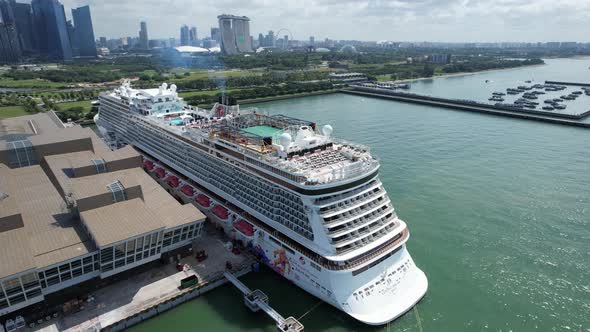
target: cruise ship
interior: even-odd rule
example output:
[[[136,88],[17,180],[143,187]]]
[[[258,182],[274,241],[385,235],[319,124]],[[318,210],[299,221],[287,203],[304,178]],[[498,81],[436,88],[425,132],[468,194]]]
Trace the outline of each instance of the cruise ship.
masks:
[[[378,174],[380,164],[367,147],[335,138],[332,127],[283,115],[270,115],[254,109],[240,109],[238,105],[229,106],[222,101],[209,110],[189,106],[179,97],[175,86],[164,83],[156,89],[134,89],[128,81],[119,87],[101,95],[99,113],[95,119],[104,139],[114,148],[130,144],[144,154],[150,163],[154,160],[204,189],[208,194],[199,194],[195,201],[212,216],[252,249],[264,263],[299,287],[366,324],[377,325],[388,323],[411,309],[426,294],[428,283],[425,274],[415,264],[406,247],[410,233],[405,222],[398,217]]]

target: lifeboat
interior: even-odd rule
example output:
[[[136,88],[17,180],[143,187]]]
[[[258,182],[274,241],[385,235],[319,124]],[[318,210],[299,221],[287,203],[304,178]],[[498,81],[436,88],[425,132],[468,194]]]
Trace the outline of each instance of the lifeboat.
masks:
[[[187,184],[186,184],[181,187],[181,191],[187,196],[193,196],[194,192],[194,188]]]
[[[226,220],[228,219],[228,209],[220,205],[217,205],[213,207],[212,211],[219,219]]]
[[[145,169],[148,170],[152,170],[154,168],[154,164],[153,161],[149,160],[145,160],[143,164]]]
[[[160,177],[160,179],[164,177],[166,173],[164,169],[162,168],[158,168],[155,170],[155,174],[159,179]]]
[[[210,201],[209,197],[203,194],[199,194],[195,199],[196,202],[200,205],[207,208],[210,207],[211,202]]]
[[[251,237],[254,235],[254,226],[246,221],[241,219],[240,220],[234,223],[233,226],[235,229],[246,236]]]
[[[175,175],[171,175],[167,177],[166,181],[170,186],[174,188],[178,186],[179,185],[179,181],[178,177],[174,176]]]

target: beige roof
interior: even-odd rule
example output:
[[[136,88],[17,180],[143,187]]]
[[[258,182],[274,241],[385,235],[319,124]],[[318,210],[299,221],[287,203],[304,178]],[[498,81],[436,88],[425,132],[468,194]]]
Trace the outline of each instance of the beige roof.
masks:
[[[103,159],[107,162],[139,157],[138,153],[131,146],[111,152],[91,129],[78,127],[65,128],[52,112],[0,120],[0,151],[4,148],[7,142],[18,138],[22,134],[35,146],[57,142],[65,142],[82,139],[93,144],[64,144],[62,150],[86,148],[93,150],[45,156],[44,161],[48,168],[37,165],[12,169],[0,162],[0,278],[35,268],[42,268],[96,251],[95,241],[100,246],[159,229],[172,228],[206,218],[193,204],[181,205],[139,167],[129,168],[117,171],[73,178],[68,175],[69,169],[93,165],[91,159]],[[94,238],[88,236],[79,219],[72,213],[60,191],[63,187],[64,193],[71,193],[74,199],[87,198],[108,192],[107,185],[119,180],[125,188],[140,186],[143,199],[137,198],[82,212],[83,219]],[[116,164],[118,168],[131,167],[138,164],[133,160]]]
[[[65,128],[53,113],[40,113],[32,115],[5,119],[0,119],[0,150],[5,150],[7,141],[13,140],[14,136],[24,136],[30,141],[32,145],[41,145],[67,141],[71,141],[81,139],[89,139],[93,134],[92,129],[76,126]]]
[[[30,238],[28,233],[22,228],[19,229],[0,233],[0,241],[1,245],[0,256],[0,278],[8,276],[28,270],[36,267],[34,261],[34,257],[29,245]]]
[[[77,221],[69,215],[65,202],[39,165],[13,169],[9,169],[4,165],[0,165],[0,172],[11,200],[11,208],[21,214],[23,227],[0,233],[0,242],[2,250],[0,250],[0,278],[35,267],[43,267],[82,255],[94,250],[93,246]],[[5,203],[0,203],[1,208]]]
[[[81,213],[81,218],[95,241],[100,248],[138,235],[164,229],[165,225],[161,221],[158,216],[151,211],[143,202],[140,198],[120,202],[96,209],[85,211]]]
[[[167,228],[172,228],[206,218],[193,204],[181,204],[139,167],[75,178],[71,178],[62,170],[77,162],[81,163],[85,160],[91,158],[92,153],[84,152],[77,152],[68,154],[44,157],[48,165],[58,182],[60,187],[64,188],[64,192],[69,193],[76,200],[107,193],[107,185],[119,180],[124,187],[128,188],[140,185],[146,206],[155,212]],[[123,151],[121,154],[127,156],[133,156],[134,151]]]

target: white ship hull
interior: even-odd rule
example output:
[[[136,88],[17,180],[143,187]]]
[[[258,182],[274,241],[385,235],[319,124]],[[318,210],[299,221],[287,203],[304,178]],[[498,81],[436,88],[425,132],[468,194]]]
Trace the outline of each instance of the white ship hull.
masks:
[[[211,207],[202,210],[215,222],[221,225],[229,235],[251,245],[264,263],[299,287],[366,324],[379,325],[392,321],[411,309],[426,293],[428,284],[425,274],[415,265],[406,248],[409,235],[405,222],[398,218],[385,191],[376,174],[378,165],[371,160],[362,163],[356,176],[339,179],[345,174],[334,169],[322,175],[339,184],[300,184],[297,177],[289,176],[277,179],[277,169],[245,155],[236,146],[200,136],[191,141],[186,136],[160,124],[142,114],[125,111],[128,106],[112,96],[102,99],[105,104],[97,123],[106,139],[111,145],[130,144],[140,149],[177,175],[200,189],[211,198]],[[317,161],[322,168],[327,164],[354,163],[358,156],[345,153],[333,152]],[[220,219],[213,214],[214,205],[222,205],[229,217]],[[246,233],[239,230],[239,218],[250,224]],[[163,86],[155,98],[162,99]],[[366,153],[363,148],[353,153]],[[135,93],[126,86],[125,91]]]
[[[220,220],[210,213],[207,213],[212,220],[224,228],[227,233],[247,243],[251,241],[254,245],[255,252],[260,253],[260,260],[277,273],[307,292],[328,303],[359,321],[369,325],[381,325],[392,321],[404,314],[422,299],[428,289],[428,282],[424,272],[417,267],[406,248],[405,244],[401,245],[396,253],[367,270],[354,277],[350,270],[334,271],[319,267],[305,256],[290,248],[278,244],[270,238],[273,237],[259,228],[253,237],[247,237],[240,233],[231,230],[231,222]],[[229,219],[240,219],[239,215]]]

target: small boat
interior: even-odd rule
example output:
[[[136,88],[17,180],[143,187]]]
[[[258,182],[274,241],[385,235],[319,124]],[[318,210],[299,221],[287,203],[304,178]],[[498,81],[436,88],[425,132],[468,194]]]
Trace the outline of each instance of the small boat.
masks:
[[[584,92],[580,91],[575,91],[570,94],[576,95],[580,95]]]
[[[524,106],[524,107],[532,109],[534,109],[537,107],[535,105],[527,104],[525,105]]]
[[[492,95],[497,96],[502,96],[506,95],[505,93],[501,92],[493,92]]]
[[[554,109],[563,110],[567,108],[567,106],[565,105],[555,105],[552,107],[556,108]]]
[[[544,110],[554,110],[554,107],[549,106],[545,106],[541,108]]]
[[[533,81],[529,80],[526,80],[525,83],[530,83]]]

